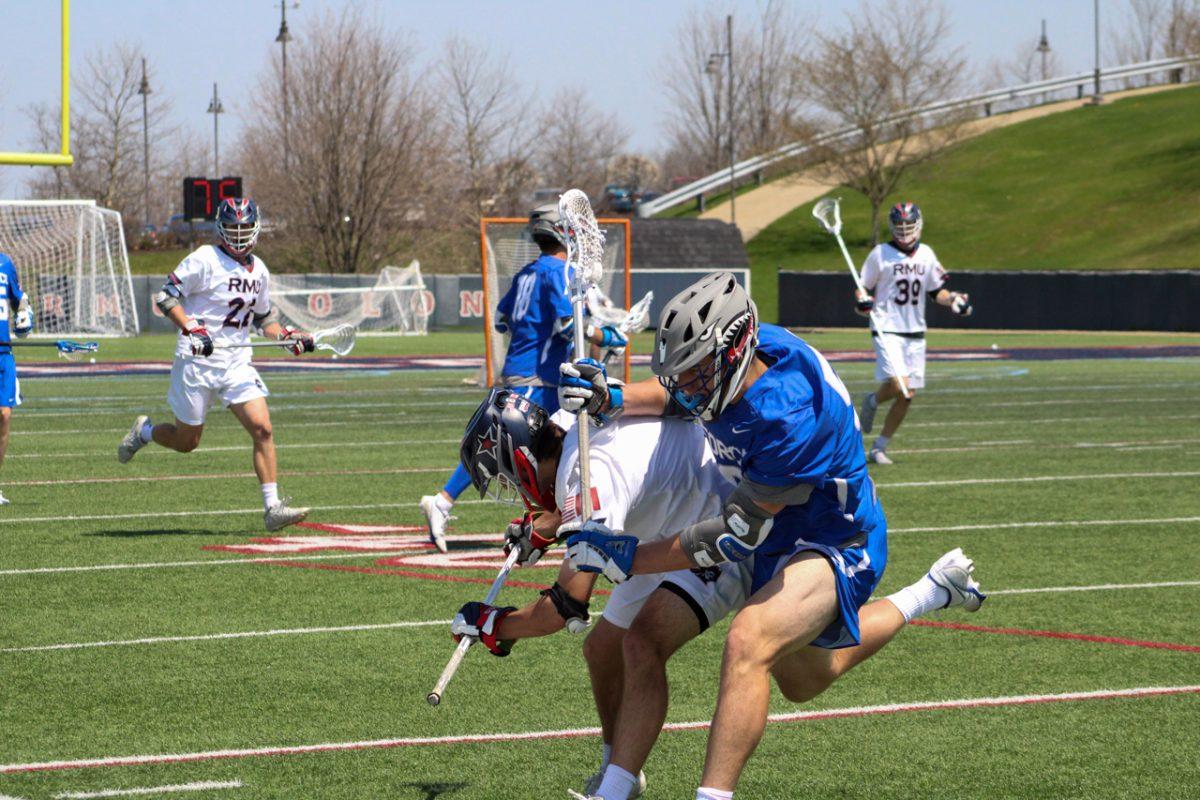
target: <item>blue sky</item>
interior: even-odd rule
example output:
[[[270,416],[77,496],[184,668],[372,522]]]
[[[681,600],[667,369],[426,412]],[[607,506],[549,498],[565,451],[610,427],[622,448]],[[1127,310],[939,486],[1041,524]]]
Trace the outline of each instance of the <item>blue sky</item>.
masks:
[[[444,37],[453,33],[508,53],[521,80],[549,95],[575,77],[593,71],[590,93],[599,109],[616,114],[632,134],[632,148],[653,152],[662,144],[664,119],[660,75],[662,50],[671,44],[675,27],[705,5],[691,0],[617,1],[574,4],[577,14],[568,26],[563,4],[527,1],[379,0],[365,3],[391,26],[412,33],[422,66],[437,55]],[[214,81],[219,82],[226,113],[222,118],[222,142],[232,142],[259,72],[266,69],[279,23],[279,4],[266,0],[72,0],[72,54],[76,65],[89,53],[117,40],[143,47],[156,73],[153,90],[171,94],[177,123],[210,137],[212,117],[205,113]],[[1041,18],[1048,21],[1051,42],[1065,71],[1081,71],[1092,67],[1092,0],[949,0],[954,44],[962,47],[974,66],[1008,58],[1038,35]],[[58,3],[54,0],[3,0],[0,21],[0,150],[25,150],[31,133],[22,108],[39,101],[58,101]],[[787,0],[818,30],[828,30],[860,7],[857,0]],[[303,35],[304,25],[342,4],[333,0],[301,0],[300,7],[287,13],[294,35]],[[758,2],[712,2],[714,9],[750,16]],[[22,179],[18,170],[0,170],[0,192],[11,195]],[[1102,22],[1124,5],[1121,0],[1102,0]]]

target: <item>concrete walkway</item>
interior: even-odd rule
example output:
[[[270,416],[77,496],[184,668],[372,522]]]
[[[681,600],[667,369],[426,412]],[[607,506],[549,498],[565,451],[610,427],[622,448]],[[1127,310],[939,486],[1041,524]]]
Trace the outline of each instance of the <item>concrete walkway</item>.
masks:
[[[737,223],[744,241],[748,241],[768,226],[796,208],[819,198],[834,187],[818,180],[816,170],[808,169],[775,180],[755,190],[739,195],[736,199]],[[1015,111],[972,121],[964,125],[963,138],[970,138],[996,129],[1061,112],[1079,108],[1085,104],[1077,99]],[[1105,94],[1106,102],[1192,86],[1186,83],[1165,85]],[[717,219],[729,222],[730,216],[729,205],[726,201],[711,207],[699,216],[703,219]]]

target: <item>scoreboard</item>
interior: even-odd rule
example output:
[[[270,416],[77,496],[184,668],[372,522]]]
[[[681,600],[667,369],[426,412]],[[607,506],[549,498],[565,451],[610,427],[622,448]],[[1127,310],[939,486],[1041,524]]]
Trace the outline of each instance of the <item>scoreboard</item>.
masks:
[[[211,179],[203,177],[186,177],[183,181],[184,207],[184,218],[188,220],[200,219],[207,220],[214,220],[221,201],[225,199],[242,197],[242,176]]]

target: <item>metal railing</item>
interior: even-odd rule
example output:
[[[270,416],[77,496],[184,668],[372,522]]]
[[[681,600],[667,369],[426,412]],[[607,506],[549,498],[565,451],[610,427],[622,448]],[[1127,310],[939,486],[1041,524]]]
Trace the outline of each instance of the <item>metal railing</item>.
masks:
[[[1039,81],[935,103],[900,113],[881,121],[881,125],[907,120],[915,120],[950,111],[982,107],[985,116],[991,116],[996,104],[1042,94],[1047,98],[1037,105],[1063,101],[1061,97],[1050,99],[1052,93],[1075,88],[1079,99],[1083,98],[1086,87],[1094,81],[1094,70],[1068,76]],[[846,127],[788,144],[773,151],[738,162],[733,169],[734,181],[754,175],[779,162],[804,155],[817,147],[845,141],[855,136],[860,130],[856,127]],[[638,205],[637,212],[640,217],[648,217],[713,191],[728,188],[731,169],[725,168],[665,194],[658,198]],[[1157,60],[1101,69],[1101,82],[1121,81],[1162,72],[1177,72],[1200,63],[1200,54]]]

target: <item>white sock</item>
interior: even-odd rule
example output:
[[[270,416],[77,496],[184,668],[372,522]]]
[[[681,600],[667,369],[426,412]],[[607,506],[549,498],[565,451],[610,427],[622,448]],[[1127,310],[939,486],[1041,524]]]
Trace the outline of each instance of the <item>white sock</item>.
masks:
[[[277,483],[262,483],[261,487],[265,509],[269,509],[279,502]]]
[[[612,745],[606,742],[603,745],[602,763],[600,768],[602,773],[607,768],[611,761],[612,749]]]
[[[872,449],[877,450],[885,450],[890,440],[890,437],[880,435],[875,440],[872,446]]]
[[[150,443],[153,439],[152,435],[153,427],[153,423],[148,419],[143,425],[139,433],[139,437],[143,443]]]
[[[453,506],[453,501],[446,498],[445,494],[438,492],[435,496],[435,504],[438,509],[445,514],[449,514]]]
[[[627,800],[630,794],[638,782],[637,776],[614,764],[609,764],[605,770],[603,779],[597,794],[605,800]]]
[[[705,787],[700,787],[697,791],[696,800],[732,800],[734,796],[733,791],[728,791]]]
[[[887,597],[902,614],[907,622],[920,617],[929,612],[944,607],[950,600],[949,592],[944,588],[936,584],[927,574],[916,582]]]

